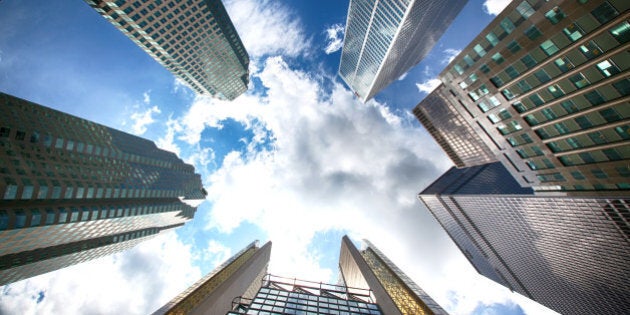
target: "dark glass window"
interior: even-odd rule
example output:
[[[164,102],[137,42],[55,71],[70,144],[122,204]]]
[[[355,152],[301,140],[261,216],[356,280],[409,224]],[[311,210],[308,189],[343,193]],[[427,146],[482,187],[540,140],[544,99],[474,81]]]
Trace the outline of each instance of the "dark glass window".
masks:
[[[581,38],[585,33],[576,23],[572,23],[563,30],[563,31],[568,38],[573,42],[574,42]]]
[[[497,53],[493,55],[492,58],[497,65],[498,65],[504,62],[505,60],[500,53]]]
[[[626,96],[630,94],[630,80],[628,79],[624,79],[612,84],[615,89],[623,96]]]
[[[535,66],[537,63],[535,59],[531,57],[532,56],[528,54],[521,58],[521,60],[525,66],[529,69]]]
[[[603,24],[609,21],[619,14],[617,10],[611,5],[607,2],[604,2],[599,6],[592,11],[591,12],[592,15],[602,24]]]
[[[574,66],[568,57],[564,56],[555,60],[554,62],[556,65],[563,73],[566,72],[571,69],[575,67]]]
[[[542,84],[543,83],[550,81],[551,79],[550,77],[544,69],[540,69],[540,70],[535,72],[534,74]]]
[[[508,49],[513,53],[514,53],[518,52],[521,48],[521,46],[515,41],[511,41],[507,46]]]
[[[482,71],[484,73],[488,73],[490,70],[490,68],[485,64],[480,67],[480,71]]]
[[[584,96],[592,105],[596,106],[601,104],[605,102],[605,100],[601,94],[596,90],[595,90],[588,93],[585,93]]]
[[[608,108],[603,110],[599,111],[599,113],[606,121],[611,123],[622,119],[621,115],[614,109],[612,108]]]
[[[598,56],[603,52],[595,42],[591,40],[584,45],[580,45],[580,50],[584,55],[586,58],[591,59]]]
[[[527,28],[524,32],[524,33],[529,39],[533,40],[537,38],[542,35],[538,28],[534,25],[530,26],[532,27]]]
[[[561,105],[567,112],[568,113],[573,113],[578,111],[578,109],[571,99],[563,102],[562,101]]]
[[[550,56],[556,53],[559,49],[552,40],[547,40],[540,45],[540,48],[549,56]]]
[[[520,88],[523,93],[524,93],[531,90],[532,88],[530,84],[525,80],[522,80],[516,83],[517,87]]]
[[[589,128],[593,126],[592,122],[585,116],[581,116],[576,118],[575,117],[575,121],[582,129],[586,129]]]

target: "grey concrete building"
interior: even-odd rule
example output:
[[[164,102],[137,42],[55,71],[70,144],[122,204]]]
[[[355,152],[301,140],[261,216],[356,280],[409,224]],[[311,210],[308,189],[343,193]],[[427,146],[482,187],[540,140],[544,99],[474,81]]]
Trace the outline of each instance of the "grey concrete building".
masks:
[[[129,248],[164,231],[180,226],[193,218],[197,205],[205,199],[206,193],[193,166],[186,164],[173,153],[158,149],[153,142],[5,94],[0,94],[0,285],[27,278]]]
[[[630,25],[628,21],[630,2],[622,0],[570,1],[521,0],[510,3],[446,68],[439,77],[445,86],[433,92],[426,102],[434,103],[433,98],[441,98],[453,107],[521,185],[533,188],[537,191],[562,191],[574,194],[608,194],[612,191],[627,191],[630,187],[628,161],[630,157],[630,126],[627,121],[630,116],[630,81],[628,73],[630,66]],[[447,151],[458,146],[441,144]],[[417,108],[428,108],[432,106],[423,102]],[[437,121],[432,121],[432,125],[444,125]]]
[[[343,80],[363,102],[367,101],[422,60],[429,52],[467,2],[467,0],[445,0],[441,1],[429,0],[378,0],[374,1],[350,0],[339,69],[338,73]]]
[[[198,93],[209,94],[219,99],[232,100],[246,91],[249,81],[249,57],[233,24],[221,0],[157,0],[153,1],[139,0],[84,0],[107,20],[163,66],[185,82]]]
[[[625,197],[605,196],[589,197],[552,197],[535,195],[532,189],[521,187],[500,162],[467,168],[452,168],[419,194],[419,198],[426,206],[479,273],[562,314],[625,314],[630,307],[629,293],[630,267],[627,262],[630,257],[630,199]]]

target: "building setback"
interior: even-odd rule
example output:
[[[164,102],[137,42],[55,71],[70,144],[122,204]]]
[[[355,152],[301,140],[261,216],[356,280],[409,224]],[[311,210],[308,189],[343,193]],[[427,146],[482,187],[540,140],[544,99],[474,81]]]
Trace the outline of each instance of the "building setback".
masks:
[[[179,78],[183,80],[198,93],[206,93],[220,99],[233,100],[247,90],[249,79],[249,57],[221,1],[217,0],[159,0],[151,1],[129,0],[84,0],[95,10],[152,57]]]
[[[200,314],[223,315],[232,310],[234,301],[238,301],[237,297],[250,300],[257,294],[267,273],[271,250],[271,241],[259,248],[257,240],[255,241],[209,273],[155,312],[154,315],[169,314]]]
[[[594,1],[566,1],[520,0],[511,2],[447,67],[439,76],[444,85],[420,103],[414,112],[427,128],[449,125],[444,119],[456,115],[468,122],[471,128],[522,186],[532,187],[537,191],[570,191],[574,193],[606,194],[630,189],[628,161],[630,157],[630,128],[628,121],[630,114],[630,81],[628,73],[630,66],[630,25],[628,21],[630,2],[624,0]],[[435,97],[450,105],[450,115],[429,118],[431,125],[425,123],[427,118],[422,116],[423,110],[435,106]],[[457,137],[444,137],[437,140],[447,152],[455,150],[451,157],[466,154],[457,143]],[[458,163],[454,160],[459,167],[475,165]]]
[[[31,277],[133,247],[137,244],[162,232],[182,225],[193,217],[198,204],[205,199],[205,191],[193,166],[185,164],[173,153],[158,149],[153,142],[8,95],[0,93],[0,211],[0,285]]]
[[[266,275],[258,292],[253,298],[243,296],[235,299],[230,315],[243,314],[258,314],[258,312],[270,312],[274,314],[364,314],[381,315],[412,314],[416,315],[431,314],[447,314],[444,310],[373,245],[366,240],[367,249],[361,251],[357,249],[347,236],[343,236],[341,246],[339,264],[341,279],[339,284],[327,284],[280,277],[272,275]]]
[[[386,0],[367,1],[351,0],[349,6],[339,70],[339,75],[363,102],[367,101],[422,60],[432,48],[467,2],[467,0],[406,0],[402,1]]]
[[[520,187],[501,163],[496,163],[460,169],[452,168],[419,194],[419,198],[426,206],[479,273],[562,314],[625,314],[630,307],[629,291],[630,267],[627,262],[630,255],[630,199],[611,196],[583,197],[551,197],[534,195],[533,190]]]

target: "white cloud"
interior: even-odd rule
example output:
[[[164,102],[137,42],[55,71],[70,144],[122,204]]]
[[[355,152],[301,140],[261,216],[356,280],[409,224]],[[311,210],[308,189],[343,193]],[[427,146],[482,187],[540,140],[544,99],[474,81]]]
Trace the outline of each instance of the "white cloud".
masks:
[[[334,24],[327,28],[325,31],[327,38],[327,44],[324,50],[326,54],[330,54],[339,50],[342,48],[343,44],[344,26],[341,24]]]
[[[454,60],[456,56],[460,54],[461,52],[461,50],[453,49],[449,48],[444,50],[444,57],[442,61],[442,64],[448,64]]]
[[[484,11],[489,14],[492,15],[497,15],[501,13],[506,6],[510,4],[511,0],[486,0],[483,4]]]
[[[145,242],[126,252],[112,255],[11,284],[0,288],[0,314],[146,314],[154,311],[177,295],[201,276],[199,269],[191,265],[192,258],[189,245],[184,245],[173,230]],[[44,294],[41,303],[36,303],[40,293]]]
[[[232,256],[232,252],[230,248],[226,246],[215,240],[212,239],[208,241],[208,245],[204,253],[206,257],[205,261],[210,261],[212,266],[217,266],[228,259]]]
[[[160,138],[155,142],[158,147],[164,150],[170,151],[180,156],[181,150],[177,144],[175,144],[175,133],[181,132],[182,128],[177,120],[171,117],[165,122],[166,128],[166,132],[162,138]]]
[[[427,80],[421,83],[416,83],[416,85],[418,89],[421,93],[425,93],[429,94],[430,93],[441,84],[440,80],[436,78],[435,78]]]
[[[279,2],[267,0],[231,0],[224,2],[227,10],[248,52],[254,59],[264,55],[275,54],[281,54],[294,57],[301,53],[305,53],[306,49],[310,45],[304,34],[300,19],[287,7]]]
[[[132,113],[130,117],[133,122],[131,129],[132,133],[137,134],[135,135],[140,135],[144,134],[147,130],[147,126],[155,122],[153,115],[161,113],[160,109],[156,106],[153,106],[144,111],[141,111]],[[143,95],[146,102],[149,98],[150,99],[147,93]]]

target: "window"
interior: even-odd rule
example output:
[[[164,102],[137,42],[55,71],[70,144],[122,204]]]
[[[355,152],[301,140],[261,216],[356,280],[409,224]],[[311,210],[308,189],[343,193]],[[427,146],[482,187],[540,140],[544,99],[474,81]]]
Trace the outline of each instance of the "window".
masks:
[[[497,65],[499,65],[505,61],[501,54],[499,53],[497,53],[493,55],[492,58]]]
[[[589,133],[588,136],[595,144],[604,144],[608,142],[606,138],[601,132],[597,131],[595,132]]]
[[[577,171],[572,171],[571,174],[574,179],[579,180],[584,180],[585,178],[583,174],[579,171],[575,170]]]
[[[575,118],[575,122],[583,129],[587,129],[593,126],[592,122],[585,116],[582,116]]]
[[[589,85],[590,85],[590,82],[580,73],[579,73],[575,75],[569,78],[569,79],[576,87],[576,88],[580,89]]]
[[[578,109],[574,103],[570,100],[569,100],[562,102],[561,105],[567,112],[568,114],[573,113],[578,111]]]
[[[532,27],[527,28],[524,32],[524,33],[529,39],[533,40],[541,36],[542,35],[539,29],[534,25],[530,26]]]
[[[537,94],[534,94],[530,96],[529,99],[533,104],[537,106],[540,106],[545,103],[544,102],[542,98]]]
[[[574,42],[581,38],[585,33],[576,23],[573,23],[568,26],[563,31],[567,37],[573,42]]]
[[[542,69],[540,70],[535,72],[534,74],[537,79],[542,83],[544,83],[550,81],[551,79],[550,77],[544,69]]]
[[[491,78],[490,79],[490,80],[496,88],[503,86],[504,84],[503,80],[500,77],[496,76]]]
[[[558,6],[555,6],[555,7],[546,13],[545,16],[552,24],[556,24],[567,16],[565,14]]]
[[[473,47],[474,51],[481,57],[483,57],[486,53],[485,49],[479,44],[478,44]]]
[[[497,45],[499,42],[499,40],[497,36],[492,32],[490,32],[490,33],[486,35],[486,38],[490,43],[493,47]]]
[[[608,178],[607,174],[603,171],[600,169],[594,169],[590,172],[597,178],[604,179]]]
[[[517,101],[519,102],[512,103],[512,106],[518,111],[516,112],[522,113],[528,110],[527,109],[522,103],[523,102]]]
[[[561,134],[565,134],[569,132],[569,130],[563,122],[559,122],[559,123],[554,124],[554,128]]]
[[[620,114],[613,108],[608,108],[603,110],[599,111],[599,113],[606,121],[610,123],[621,120],[622,118]]]
[[[609,60],[605,60],[597,64],[597,67],[604,76],[609,77],[616,74],[620,73],[620,69],[614,64]]]
[[[602,51],[596,43],[591,40],[592,41],[590,41],[584,45],[580,45],[580,51],[589,59],[591,59],[601,54],[603,52]]]
[[[555,113],[552,109],[548,108],[546,108],[541,111],[541,112],[548,120],[552,120],[556,118],[557,117]]]
[[[20,140],[20,141],[25,139],[26,133],[23,131],[18,130],[16,133],[15,138],[16,140]]]
[[[490,70],[490,68],[485,64],[480,67],[480,71],[484,73],[488,73]]]
[[[50,225],[54,223],[55,221],[55,217],[56,215],[54,210],[49,208],[47,209],[46,210],[46,221],[45,223],[46,225]]]
[[[510,66],[505,69],[505,73],[507,73],[510,77],[512,79],[516,78],[521,73],[518,73],[514,67]]]
[[[616,149],[605,149],[601,152],[604,153],[609,160],[613,161],[622,160],[623,158]]]
[[[607,2],[604,2],[599,6],[592,11],[591,12],[592,15],[602,24],[603,24],[609,21],[619,14],[616,9]]]
[[[9,221],[9,217],[6,211],[7,210],[0,210],[0,231],[5,230],[8,228]]]
[[[523,1],[517,6],[516,11],[521,14],[521,16],[525,19],[529,18],[535,11],[532,7],[527,1]]]
[[[31,221],[30,226],[36,226],[40,225],[41,221],[41,214],[39,210],[37,209],[32,209],[30,210],[31,214]]]
[[[464,62],[469,66],[472,66],[474,64],[474,60],[469,56],[471,55],[466,54],[463,58]]]
[[[622,44],[627,42],[630,41],[630,24],[628,21],[624,21],[610,30],[611,35],[617,39]]]
[[[528,54],[521,58],[521,60],[525,66],[529,69],[533,67],[537,64],[536,60],[531,57],[532,56]]]
[[[553,55],[554,54],[558,51],[559,51],[558,47],[550,40],[547,40],[540,45],[540,48],[549,56]]]
[[[623,79],[619,81],[612,84],[615,89],[623,96],[625,96],[630,95],[630,80],[628,79]]]
[[[596,90],[595,90],[588,93],[585,93],[584,96],[593,106],[596,106],[601,104],[605,102],[605,101],[601,94]]]
[[[564,95],[566,95],[565,94],[560,87],[556,84],[548,87],[548,91],[556,98],[558,98]]]
[[[476,73],[472,73],[469,77],[469,80],[473,83],[477,81],[478,79],[478,77]]]
[[[5,137],[3,138],[9,137],[10,133],[10,128],[4,127],[0,127],[0,137]]]
[[[508,89],[504,89],[502,92],[502,94],[507,98],[505,99],[510,100],[514,98],[515,97],[513,93]]]
[[[514,24],[513,23],[509,18],[504,18],[506,19],[502,20],[500,24],[503,30],[508,34],[510,34],[515,28]]]
[[[554,61],[555,64],[563,73],[568,71],[573,68],[574,68],[574,66],[568,57],[564,56],[564,57],[559,58]]]
[[[525,80],[522,80],[516,83],[517,87],[524,93],[530,91],[532,88],[530,84]]]
[[[511,41],[507,46],[508,49],[513,53],[514,53],[518,52],[521,48],[521,46],[515,41]]]

